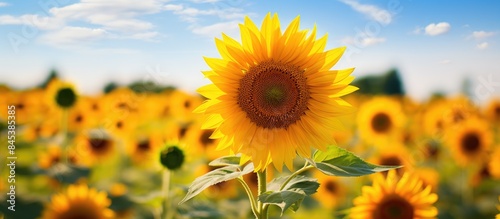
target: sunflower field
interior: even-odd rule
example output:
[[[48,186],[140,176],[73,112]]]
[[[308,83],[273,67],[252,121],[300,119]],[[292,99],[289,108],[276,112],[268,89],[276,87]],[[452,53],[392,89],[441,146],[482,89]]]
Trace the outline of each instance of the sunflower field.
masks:
[[[81,94],[75,87],[78,81],[67,81],[55,75],[39,86],[20,90],[6,85],[0,86],[0,171],[0,218],[30,219],[35,218],[49,219],[166,218],[350,218],[368,219],[457,218],[500,218],[500,99],[491,99],[479,104],[466,94],[454,96],[436,95],[419,102],[402,93],[382,90],[394,86],[393,81],[370,87],[361,80],[354,80],[354,69],[333,70],[346,48],[326,49],[326,37],[316,37],[316,29],[309,31],[300,30],[298,17],[281,31],[278,15],[267,14],[260,27],[247,17],[241,27],[242,43],[224,35],[215,42],[220,58],[204,58],[210,69],[199,74],[212,82],[198,89],[196,93],[150,83],[107,87],[103,93],[94,95]],[[368,89],[382,89],[369,94]]]

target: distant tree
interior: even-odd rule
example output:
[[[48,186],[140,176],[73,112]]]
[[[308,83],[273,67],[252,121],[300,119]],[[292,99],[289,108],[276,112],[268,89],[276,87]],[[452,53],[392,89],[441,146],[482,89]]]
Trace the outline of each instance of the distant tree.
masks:
[[[166,90],[173,90],[176,88],[172,86],[163,86],[154,82],[150,81],[137,81],[128,85],[128,87],[132,90],[137,93],[149,92],[150,93],[159,93]]]
[[[113,82],[109,82],[103,89],[103,91],[105,94],[109,93],[118,87],[118,85],[117,84]]]
[[[56,78],[59,78],[58,71],[54,69],[52,69],[49,73],[49,74],[45,80],[37,87],[45,89],[50,82],[52,80]]]
[[[378,94],[397,95],[403,95],[405,94],[403,82],[402,83],[398,70],[392,69],[381,75],[370,75],[359,78],[353,82],[353,86],[354,85],[360,88],[358,93],[365,94],[369,94],[374,95]]]
[[[405,95],[405,92],[403,87],[403,83],[400,77],[399,72],[395,69],[391,69],[386,73],[384,77],[383,88],[383,93],[389,95]]]

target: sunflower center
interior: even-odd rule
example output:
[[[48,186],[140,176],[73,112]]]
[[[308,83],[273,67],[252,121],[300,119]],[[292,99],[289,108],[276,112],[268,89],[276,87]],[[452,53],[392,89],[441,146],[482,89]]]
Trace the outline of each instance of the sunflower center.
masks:
[[[200,137],[200,139],[199,139],[201,144],[205,147],[209,145],[214,142],[214,139],[210,139],[211,134],[212,136],[213,130],[204,130]]]
[[[400,159],[398,157],[394,156],[388,156],[390,157],[385,157],[381,159],[381,163],[379,164],[383,165],[394,166],[398,166],[402,165],[402,163]]]
[[[90,138],[89,141],[92,151],[96,153],[102,153],[106,152],[109,148],[111,144],[111,141],[106,139],[94,138]]]
[[[238,95],[238,104],[243,111],[245,111],[248,118],[259,127],[268,128],[286,128],[300,119],[307,109],[307,105],[309,97],[309,92],[303,70],[296,66],[281,63],[273,60],[269,60],[252,67],[248,70],[241,80]]]
[[[414,209],[412,205],[406,200],[398,195],[394,194],[386,197],[382,199],[378,205],[373,213],[373,219],[414,219]]]
[[[494,111],[495,115],[495,118],[498,118],[496,119],[500,118],[500,106],[497,106]]]
[[[373,130],[374,130],[379,133],[383,133],[388,131],[391,127],[392,123],[390,117],[385,113],[377,113],[373,118],[371,123]]]
[[[75,122],[79,123],[82,122],[83,118],[81,114],[80,114],[76,116],[75,121]]]
[[[137,149],[140,151],[149,151],[151,149],[150,142],[149,140],[145,140],[140,142],[139,142],[137,146]]]
[[[480,147],[480,143],[481,145],[480,139],[477,135],[476,133],[467,133],[462,139],[461,145],[463,150],[471,153],[476,152]]]
[[[337,190],[337,186],[335,182],[331,181],[327,181],[325,184],[325,188],[329,193],[334,194],[335,194]]]
[[[68,210],[57,217],[59,219],[94,219],[99,217],[99,215],[96,211],[98,210],[96,208],[95,210],[92,206],[88,206],[84,205],[86,206],[77,206],[71,207]]]

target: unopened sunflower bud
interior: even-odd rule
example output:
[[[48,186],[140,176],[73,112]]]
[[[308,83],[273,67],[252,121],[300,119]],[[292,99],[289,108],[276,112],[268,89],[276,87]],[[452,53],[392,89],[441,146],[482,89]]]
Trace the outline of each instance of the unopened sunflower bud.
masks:
[[[179,169],[182,165],[184,161],[184,154],[182,150],[175,146],[170,146],[165,149],[161,151],[160,157],[160,161],[162,165],[170,170],[172,170]]]

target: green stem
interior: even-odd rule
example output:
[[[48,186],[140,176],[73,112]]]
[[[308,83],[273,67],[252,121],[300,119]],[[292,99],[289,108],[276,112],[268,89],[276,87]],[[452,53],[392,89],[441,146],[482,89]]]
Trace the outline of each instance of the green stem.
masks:
[[[163,172],[163,183],[162,187],[164,199],[163,202],[162,219],[169,219],[173,217],[172,212],[170,208],[170,199],[169,195],[170,187],[171,171],[165,168]]]
[[[300,174],[310,169],[312,169],[315,167],[311,165],[307,165],[307,161],[305,165],[305,166],[298,170],[288,177],[286,181],[282,184],[279,191],[282,191],[291,180]]]
[[[244,187],[245,191],[247,194],[250,201],[251,207],[253,213],[256,218],[259,218],[259,213],[257,208],[257,204],[251,190],[248,185],[243,179],[242,177],[237,177],[239,178],[236,178],[242,185]]]
[[[262,171],[257,172],[258,180],[258,195],[260,195],[266,192],[267,188],[267,179],[266,181],[267,174],[265,169]],[[268,217],[267,207],[264,207],[264,205],[262,202],[258,201],[259,204],[258,209],[260,215],[259,219],[267,219]]]
[[[67,139],[68,131],[68,124],[69,110],[65,108],[63,108],[62,111],[61,125],[62,143],[62,150],[65,156],[64,162],[66,163],[64,164],[69,164],[69,156]]]

